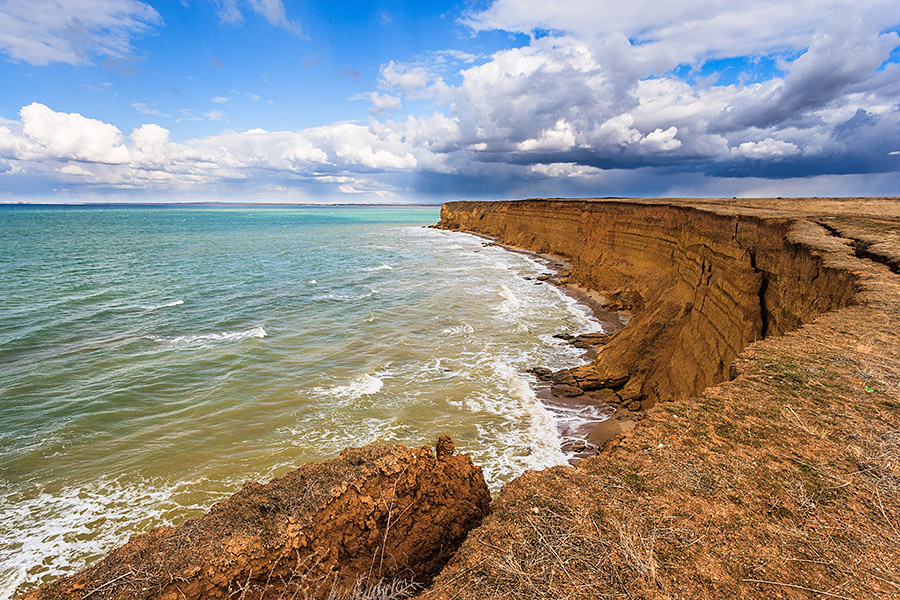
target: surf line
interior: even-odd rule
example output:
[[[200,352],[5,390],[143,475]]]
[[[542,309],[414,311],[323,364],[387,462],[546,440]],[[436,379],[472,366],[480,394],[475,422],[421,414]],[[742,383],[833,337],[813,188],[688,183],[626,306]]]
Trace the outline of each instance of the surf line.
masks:
[[[483,247],[496,247],[528,257],[542,267],[543,272],[536,277],[524,276],[537,284],[553,285],[589,314],[600,326],[602,332],[590,332],[577,335],[557,333],[552,336],[583,350],[580,363],[555,371],[541,365],[533,366],[526,375],[538,399],[554,415],[561,440],[561,449],[572,465],[585,458],[599,454],[605,444],[614,437],[630,430],[645,417],[644,412],[629,409],[629,402],[623,402],[611,389],[585,392],[571,384],[568,369],[590,363],[596,358],[600,347],[612,336],[628,324],[633,313],[628,310],[610,310],[604,307],[609,302],[602,294],[570,282],[572,264],[562,256],[536,252],[502,243],[491,237],[472,232],[458,232],[481,238]]]

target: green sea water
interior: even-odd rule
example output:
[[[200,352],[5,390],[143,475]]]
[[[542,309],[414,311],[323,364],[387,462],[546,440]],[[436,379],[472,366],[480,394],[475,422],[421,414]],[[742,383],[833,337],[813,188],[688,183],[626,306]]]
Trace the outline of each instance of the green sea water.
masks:
[[[0,600],[86,565],[133,533],[194,517],[251,479],[265,480],[303,462],[335,457],[344,447],[385,441],[420,446],[446,433],[482,467],[493,490],[525,470],[565,463],[561,434],[567,423],[605,417],[548,408],[535,399],[527,369],[538,364],[558,368],[579,362],[579,352],[552,335],[600,330],[584,309],[553,287],[524,278],[542,273],[543,266],[527,256],[484,245],[479,237],[424,228],[440,219],[438,208],[52,208],[1,207],[0,212]]]

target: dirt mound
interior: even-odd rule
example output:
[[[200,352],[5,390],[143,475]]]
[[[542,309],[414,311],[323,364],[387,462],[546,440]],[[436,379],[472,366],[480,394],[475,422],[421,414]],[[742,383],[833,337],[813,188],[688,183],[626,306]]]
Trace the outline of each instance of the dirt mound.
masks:
[[[149,599],[172,600],[310,598],[338,597],[352,588],[399,579],[426,584],[446,562],[468,534],[489,511],[490,496],[482,474],[467,455],[456,455],[450,438],[443,436],[438,442],[435,455],[428,446],[416,449],[400,445],[347,448],[338,459],[306,465],[266,484],[252,482],[201,517],[174,528],[160,528],[135,537],[91,567],[26,594],[21,600],[78,599]]]

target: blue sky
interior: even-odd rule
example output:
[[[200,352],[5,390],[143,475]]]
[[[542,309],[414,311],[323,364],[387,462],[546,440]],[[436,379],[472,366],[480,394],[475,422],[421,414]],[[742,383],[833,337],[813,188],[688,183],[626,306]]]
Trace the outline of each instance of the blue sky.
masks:
[[[475,2],[296,2],[277,0],[0,0],[0,201],[103,201],[230,200],[292,202],[437,202],[457,198],[512,198],[534,196],[897,195],[900,185],[900,4],[885,1],[747,0],[717,7],[701,0],[664,4],[643,0],[606,2],[498,0]]]

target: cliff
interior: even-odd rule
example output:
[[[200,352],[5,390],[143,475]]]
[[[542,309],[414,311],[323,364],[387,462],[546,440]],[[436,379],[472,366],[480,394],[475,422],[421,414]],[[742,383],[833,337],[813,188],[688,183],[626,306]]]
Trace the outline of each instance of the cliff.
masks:
[[[764,218],[744,212],[713,212],[692,206],[610,202],[555,201],[449,203],[443,207],[440,227],[483,233],[518,247],[564,256],[572,262],[571,282],[599,291],[623,307],[637,309],[630,325],[603,347],[591,367],[574,370],[575,381],[585,390],[607,387],[602,382],[615,382],[627,397],[642,400],[647,408],[660,401],[683,399],[728,378],[730,364],[749,343],[793,330],[822,313],[851,304],[855,292],[854,273],[824,264],[820,245],[829,243],[827,231],[820,226],[779,217]]]
[[[522,248],[561,255],[572,263],[571,280],[604,293],[613,306],[633,308],[633,319],[603,347],[594,363],[571,372],[582,389],[608,387],[651,408],[636,429],[610,443],[600,456],[566,467],[530,472],[507,485],[493,503],[493,514],[470,536],[424,598],[900,598],[900,287],[900,203],[897,199],[677,200],[534,200],[514,202],[455,202],[443,206],[440,227],[479,233]]]

